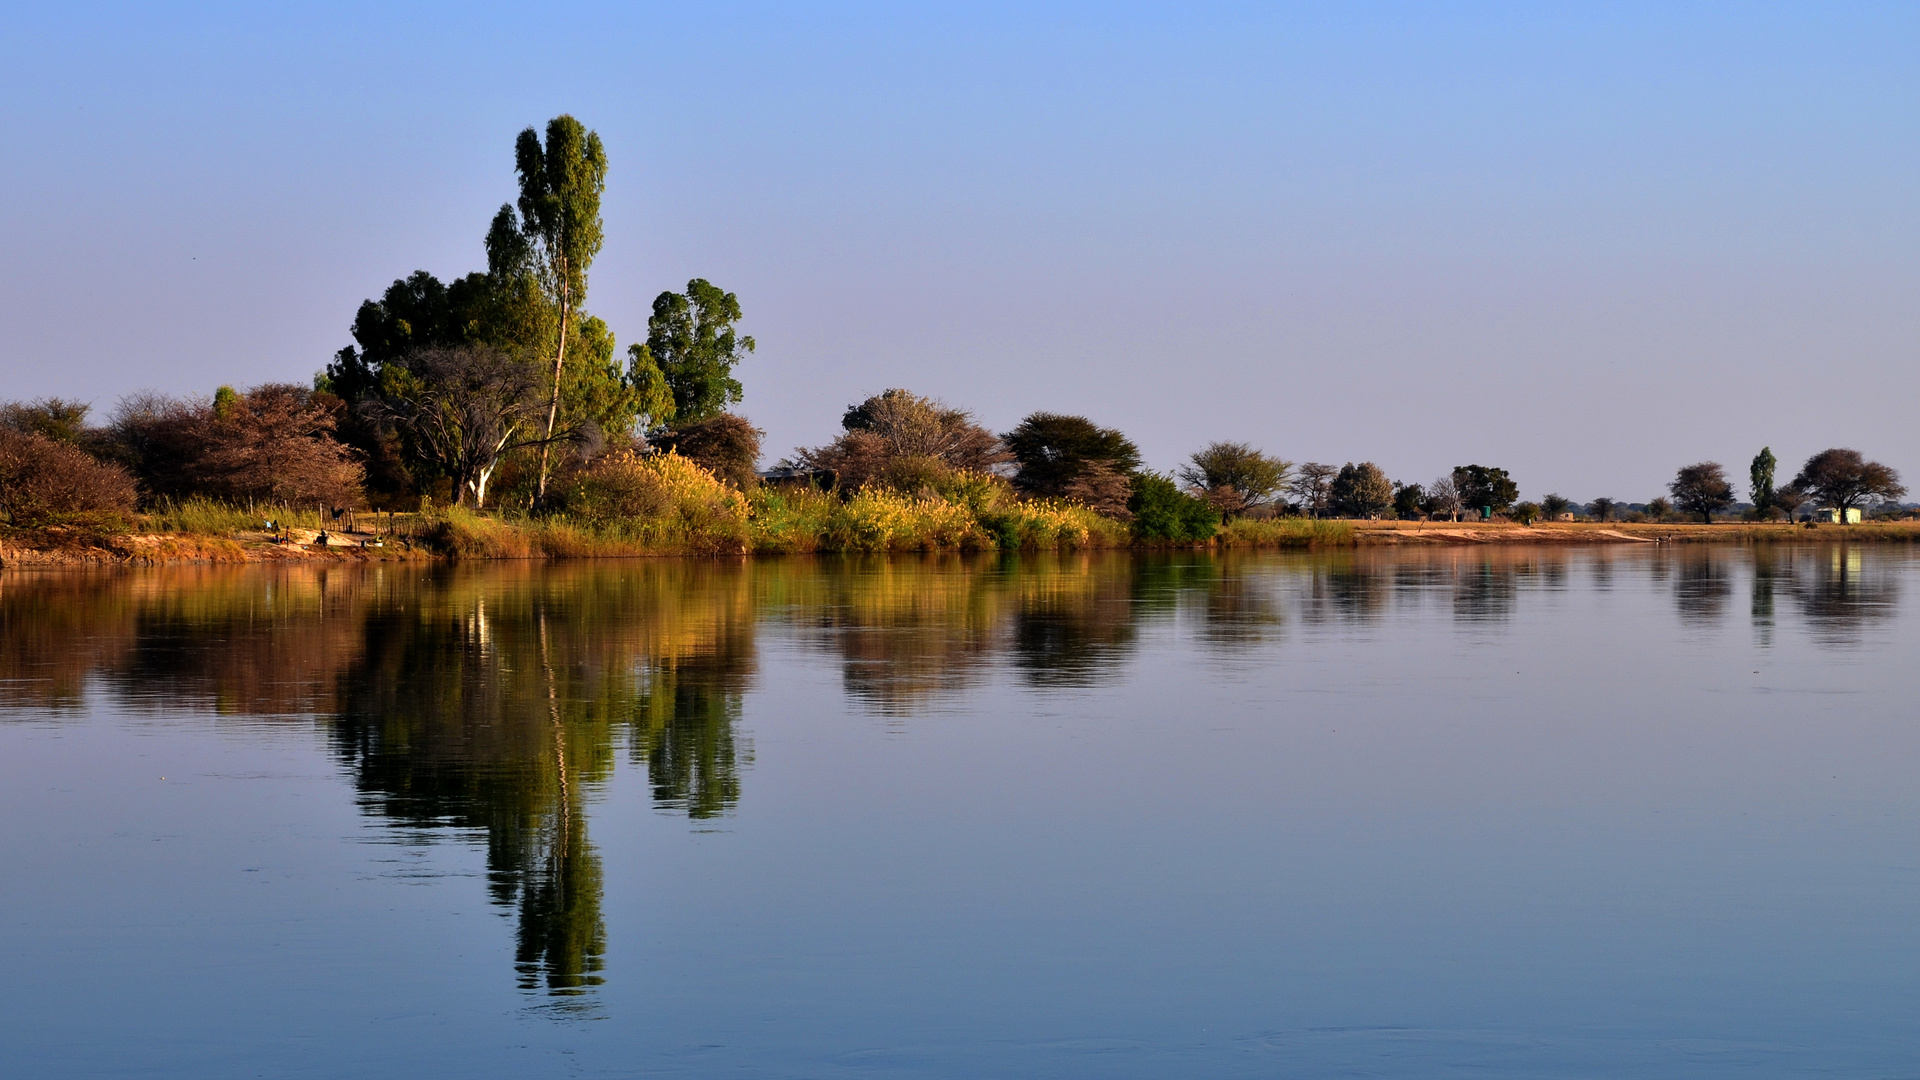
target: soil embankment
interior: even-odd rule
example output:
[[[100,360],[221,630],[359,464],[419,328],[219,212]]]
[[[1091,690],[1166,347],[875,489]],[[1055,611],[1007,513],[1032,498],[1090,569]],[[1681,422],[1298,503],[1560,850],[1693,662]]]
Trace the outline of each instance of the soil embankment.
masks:
[[[111,535],[52,529],[0,537],[0,568],[77,566],[404,561],[444,558],[543,557],[537,548],[507,546],[497,553],[443,550],[423,539],[343,531],[328,532],[293,528],[278,532],[244,531],[221,535],[186,533]],[[1857,542],[1920,543],[1920,522],[1888,522],[1845,526],[1741,523],[1686,524],[1554,522],[1527,526],[1505,522],[1354,522],[1332,523],[1347,527],[1309,543],[1274,543],[1224,536],[1214,546],[1239,548],[1288,547],[1535,545]],[[647,554],[641,550],[615,551],[600,554]]]

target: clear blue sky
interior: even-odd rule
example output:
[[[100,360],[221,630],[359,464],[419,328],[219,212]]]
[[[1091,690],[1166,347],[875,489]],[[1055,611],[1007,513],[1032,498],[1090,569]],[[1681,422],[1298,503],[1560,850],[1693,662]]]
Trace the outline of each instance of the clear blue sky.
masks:
[[[948,399],[1002,431],[1033,408],[1080,412],[1128,431],[1162,469],[1212,438],[1246,439],[1293,460],[1376,460],[1395,478],[1420,481],[1466,461],[1508,466],[1528,496],[1651,498],[1679,464],[1715,457],[1739,475],[1763,443],[1789,468],[1825,445],[1852,445],[1920,480],[1920,167],[1920,6],[1853,4],[820,5],[382,5],[181,7],[27,5],[10,12],[1,48],[0,397],[81,396],[106,411],[122,393],[309,378],[343,344],[355,306],[416,267],[447,277],[481,267],[488,216],[514,193],[510,145],[519,129],[571,111],[607,140],[606,247],[592,273],[588,307],[634,341],[656,292],[701,275],[739,293],[761,351],[740,374],[771,456],[830,437],[847,402],[896,384]]]

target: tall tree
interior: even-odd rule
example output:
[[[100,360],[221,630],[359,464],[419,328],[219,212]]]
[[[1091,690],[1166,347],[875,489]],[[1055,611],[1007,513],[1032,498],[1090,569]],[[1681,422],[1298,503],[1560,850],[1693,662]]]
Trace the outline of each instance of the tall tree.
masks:
[[[631,351],[630,379],[651,381],[650,368],[658,371],[672,397],[671,414],[657,419],[686,424],[712,418],[743,399],[743,387],[732,375],[733,368],[756,348],[753,337],[738,335],[735,325],[743,316],[737,296],[701,279],[690,280],[685,293],[662,292],[654,301],[646,344]]]
[[[1550,520],[1557,520],[1571,509],[1572,504],[1570,500],[1556,493],[1550,493],[1542,498],[1540,505],[1543,515]]]
[[[1712,513],[1732,505],[1734,498],[1733,489],[1720,463],[1709,461],[1682,467],[1668,487],[1678,508],[1685,512],[1701,514],[1703,523],[1711,523]]]
[[[548,122],[544,147],[535,128],[522,131],[514,147],[519,184],[520,231],[525,236],[538,283],[553,317],[553,358],[550,394],[541,447],[537,497],[544,499],[549,469],[549,454],[559,413],[568,337],[587,292],[587,270],[603,244],[600,205],[608,164],[601,138],[570,115],[561,115]]]
[[[1428,498],[1426,490],[1419,483],[1396,483],[1394,489],[1394,511],[1397,518],[1412,520],[1423,516],[1424,508]]]
[[[1588,505],[1588,513],[1596,520],[1603,523],[1609,521],[1618,510],[1618,503],[1607,496],[1593,499]]]
[[[1836,511],[1839,520],[1846,521],[1846,511],[1862,504],[1895,499],[1907,492],[1894,469],[1880,463],[1865,460],[1860,452],[1851,449],[1835,448],[1820,452],[1809,459],[1793,482],[1793,486]]]
[[[1764,516],[1774,506],[1775,496],[1774,477],[1777,460],[1768,447],[1764,447],[1750,463],[1750,495],[1756,514]]]

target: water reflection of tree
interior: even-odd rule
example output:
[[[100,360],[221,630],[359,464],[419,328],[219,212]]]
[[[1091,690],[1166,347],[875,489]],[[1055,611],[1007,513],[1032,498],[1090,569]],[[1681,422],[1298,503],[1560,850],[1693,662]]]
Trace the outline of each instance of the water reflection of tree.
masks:
[[[1841,544],[1806,552],[1794,560],[1791,584],[1794,600],[1815,641],[1828,645],[1855,644],[1869,625],[1893,619],[1897,611],[1899,581],[1894,560],[1883,557],[1869,559],[1860,547]]]
[[[1511,618],[1516,607],[1520,584],[1513,557],[1506,553],[1474,552],[1455,564],[1452,603],[1454,619],[1459,622],[1472,623],[1503,622]]]
[[[423,838],[447,831],[484,837],[490,895],[518,920],[515,960],[523,985],[574,996],[599,983],[606,941],[600,909],[602,865],[587,833],[586,801],[610,777],[621,738],[646,767],[656,804],[700,819],[723,813],[737,801],[747,752],[734,733],[753,660],[752,594],[742,564],[661,562],[595,567],[404,570],[369,568],[48,577],[25,588],[0,587],[0,704],[62,707],[94,676],[124,708],[184,708],[242,717],[317,717],[352,777],[363,809]]]
[[[1663,561],[1671,562],[1674,599],[1682,622],[1698,624],[1716,623],[1722,619],[1733,590],[1732,577],[1723,551],[1702,545],[1683,547]]]

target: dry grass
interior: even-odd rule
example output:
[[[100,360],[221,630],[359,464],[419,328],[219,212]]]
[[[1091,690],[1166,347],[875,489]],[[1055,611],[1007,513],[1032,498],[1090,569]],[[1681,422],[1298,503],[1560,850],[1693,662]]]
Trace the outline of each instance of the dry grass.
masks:
[[[1309,548],[1353,546],[1356,542],[1355,523],[1351,521],[1288,517],[1257,520],[1241,518],[1225,523],[1217,537],[1218,546],[1229,548],[1242,547]]]

